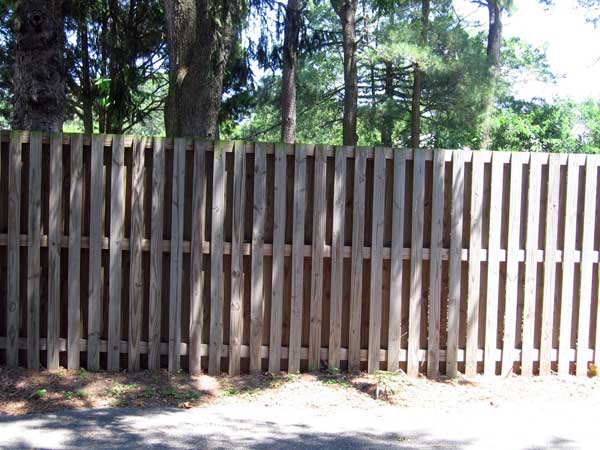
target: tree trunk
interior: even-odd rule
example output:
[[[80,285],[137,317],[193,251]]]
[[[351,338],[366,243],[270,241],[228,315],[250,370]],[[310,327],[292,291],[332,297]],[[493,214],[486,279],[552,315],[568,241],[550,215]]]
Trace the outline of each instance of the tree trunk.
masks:
[[[481,148],[486,149],[490,146],[491,140],[491,119],[494,100],[495,98],[496,84],[500,68],[500,53],[502,34],[502,9],[499,0],[488,0],[487,4],[489,16],[487,51],[488,87],[483,106],[484,115],[483,119]]]
[[[164,0],[167,23],[169,54],[169,91],[165,109],[165,123],[167,135],[192,136],[211,138],[218,138],[218,119],[221,103],[224,70],[241,20],[241,0],[222,2],[214,0]]]
[[[79,19],[78,29],[79,39],[79,43],[81,51],[81,60],[82,64],[81,69],[81,81],[82,109],[83,113],[82,116],[85,133],[93,133],[93,104],[91,80],[90,70],[89,45],[87,22],[88,18],[87,17],[86,11],[82,10]]]
[[[356,26],[356,20],[357,0],[332,0],[332,4],[341,21],[343,38],[344,72],[344,83],[345,87],[344,94],[343,138],[343,145],[356,145],[358,141],[357,129],[358,87],[358,82],[356,52],[357,45]]]
[[[383,145],[389,147],[393,146],[392,136],[394,125],[394,117],[392,107],[394,101],[393,94],[393,83],[394,79],[393,74],[393,66],[390,61],[386,61],[385,63],[384,82],[384,92],[385,96],[383,116],[381,124],[381,140]]]
[[[66,82],[63,53],[64,43],[62,0],[20,0],[15,2],[14,14],[12,20],[12,27],[15,38],[15,62],[13,82],[14,94],[14,105],[12,127],[18,129],[49,131],[62,131],[66,93]]]
[[[282,124],[281,133],[281,140],[285,143],[294,143],[296,139],[296,73],[297,75],[299,21],[298,0],[288,0],[286,11],[284,40],[283,53],[283,66],[281,96],[281,120]]]
[[[413,80],[412,101],[411,110],[411,147],[417,150],[420,146],[421,122],[420,108],[421,102],[423,80],[426,74],[419,68],[418,62],[413,65],[413,71],[414,75]],[[430,1],[428,0],[422,0],[421,5],[421,34],[420,38],[422,47],[427,44],[427,38],[429,21]]]

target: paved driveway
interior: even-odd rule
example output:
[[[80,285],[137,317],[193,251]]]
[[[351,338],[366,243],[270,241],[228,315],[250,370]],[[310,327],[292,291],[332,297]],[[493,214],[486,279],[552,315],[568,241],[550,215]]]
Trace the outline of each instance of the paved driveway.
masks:
[[[188,410],[168,409],[138,409],[118,408],[70,411],[60,413],[15,417],[0,417],[0,448],[26,448],[131,449],[153,448],[168,449],[192,448],[203,449],[275,449],[279,450],[323,448],[330,449],[528,449],[600,449],[600,399],[559,403],[522,404],[507,406],[474,405],[463,409],[442,411],[429,409],[385,407],[365,411],[360,409],[336,412],[307,408],[299,410],[253,403],[237,405],[215,405]]]

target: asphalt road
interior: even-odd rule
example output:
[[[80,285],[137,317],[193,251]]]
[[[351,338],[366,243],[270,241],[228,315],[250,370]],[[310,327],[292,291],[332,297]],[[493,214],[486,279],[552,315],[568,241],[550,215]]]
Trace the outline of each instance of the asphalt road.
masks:
[[[330,411],[326,408],[297,410],[258,404],[216,405],[187,410],[167,408],[146,410],[121,408],[69,411],[53,414],[30,415],[19,417],[0,417],[0,448],[15,448],[140,449],[150,448],[163,449],[275,449],[280,450],[324,448],[333,450],[350,449],[525,449],[529,450],[546,449],[600,449],[600,399],[560,403],[532,403],[501,406],[473,405],[461,410],[446,411],[426,409],[381,407],[369,410]]]

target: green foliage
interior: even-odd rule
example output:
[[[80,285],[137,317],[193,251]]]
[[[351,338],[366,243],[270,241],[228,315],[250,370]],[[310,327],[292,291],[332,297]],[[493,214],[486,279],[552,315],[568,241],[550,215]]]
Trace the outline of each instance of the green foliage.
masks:
[[[43,388],[36,391],[35,396],[35,397],[39,399],[44,398],[47,394],[48,393],[47,389]]]

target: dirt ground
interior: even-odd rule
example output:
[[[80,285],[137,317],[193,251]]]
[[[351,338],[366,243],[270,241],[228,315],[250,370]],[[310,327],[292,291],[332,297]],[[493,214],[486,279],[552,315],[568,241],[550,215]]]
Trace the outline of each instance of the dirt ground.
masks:
[[[24,369],[0,368],[0,415],[15,415],[77,408],[118,407],[134,407],[177,406],[183,408],[195,408],[217,403],[232,404],[251,401],[267,405],[312,408],[335,410],[341,406],[367,409],[390,405],[404,408],[417,407],[423,408],[454,409],[467,404],[482,403],[494,406],[518,402],[600,398],[600,378],[560,377],[556,376],[527,378],[518,376],[486,378],[482,377],[430,380],[423,377],[410,378],[401,373],[393,374],[383,372],[377,375],[360,374],[356,375],[327,372],[296,375],[270,375],[272,374],[211,377],[207,376],[191,377],[184,373],[172,375],[165,371],[143,372],[137,374],[79,371],[35,372]]]

